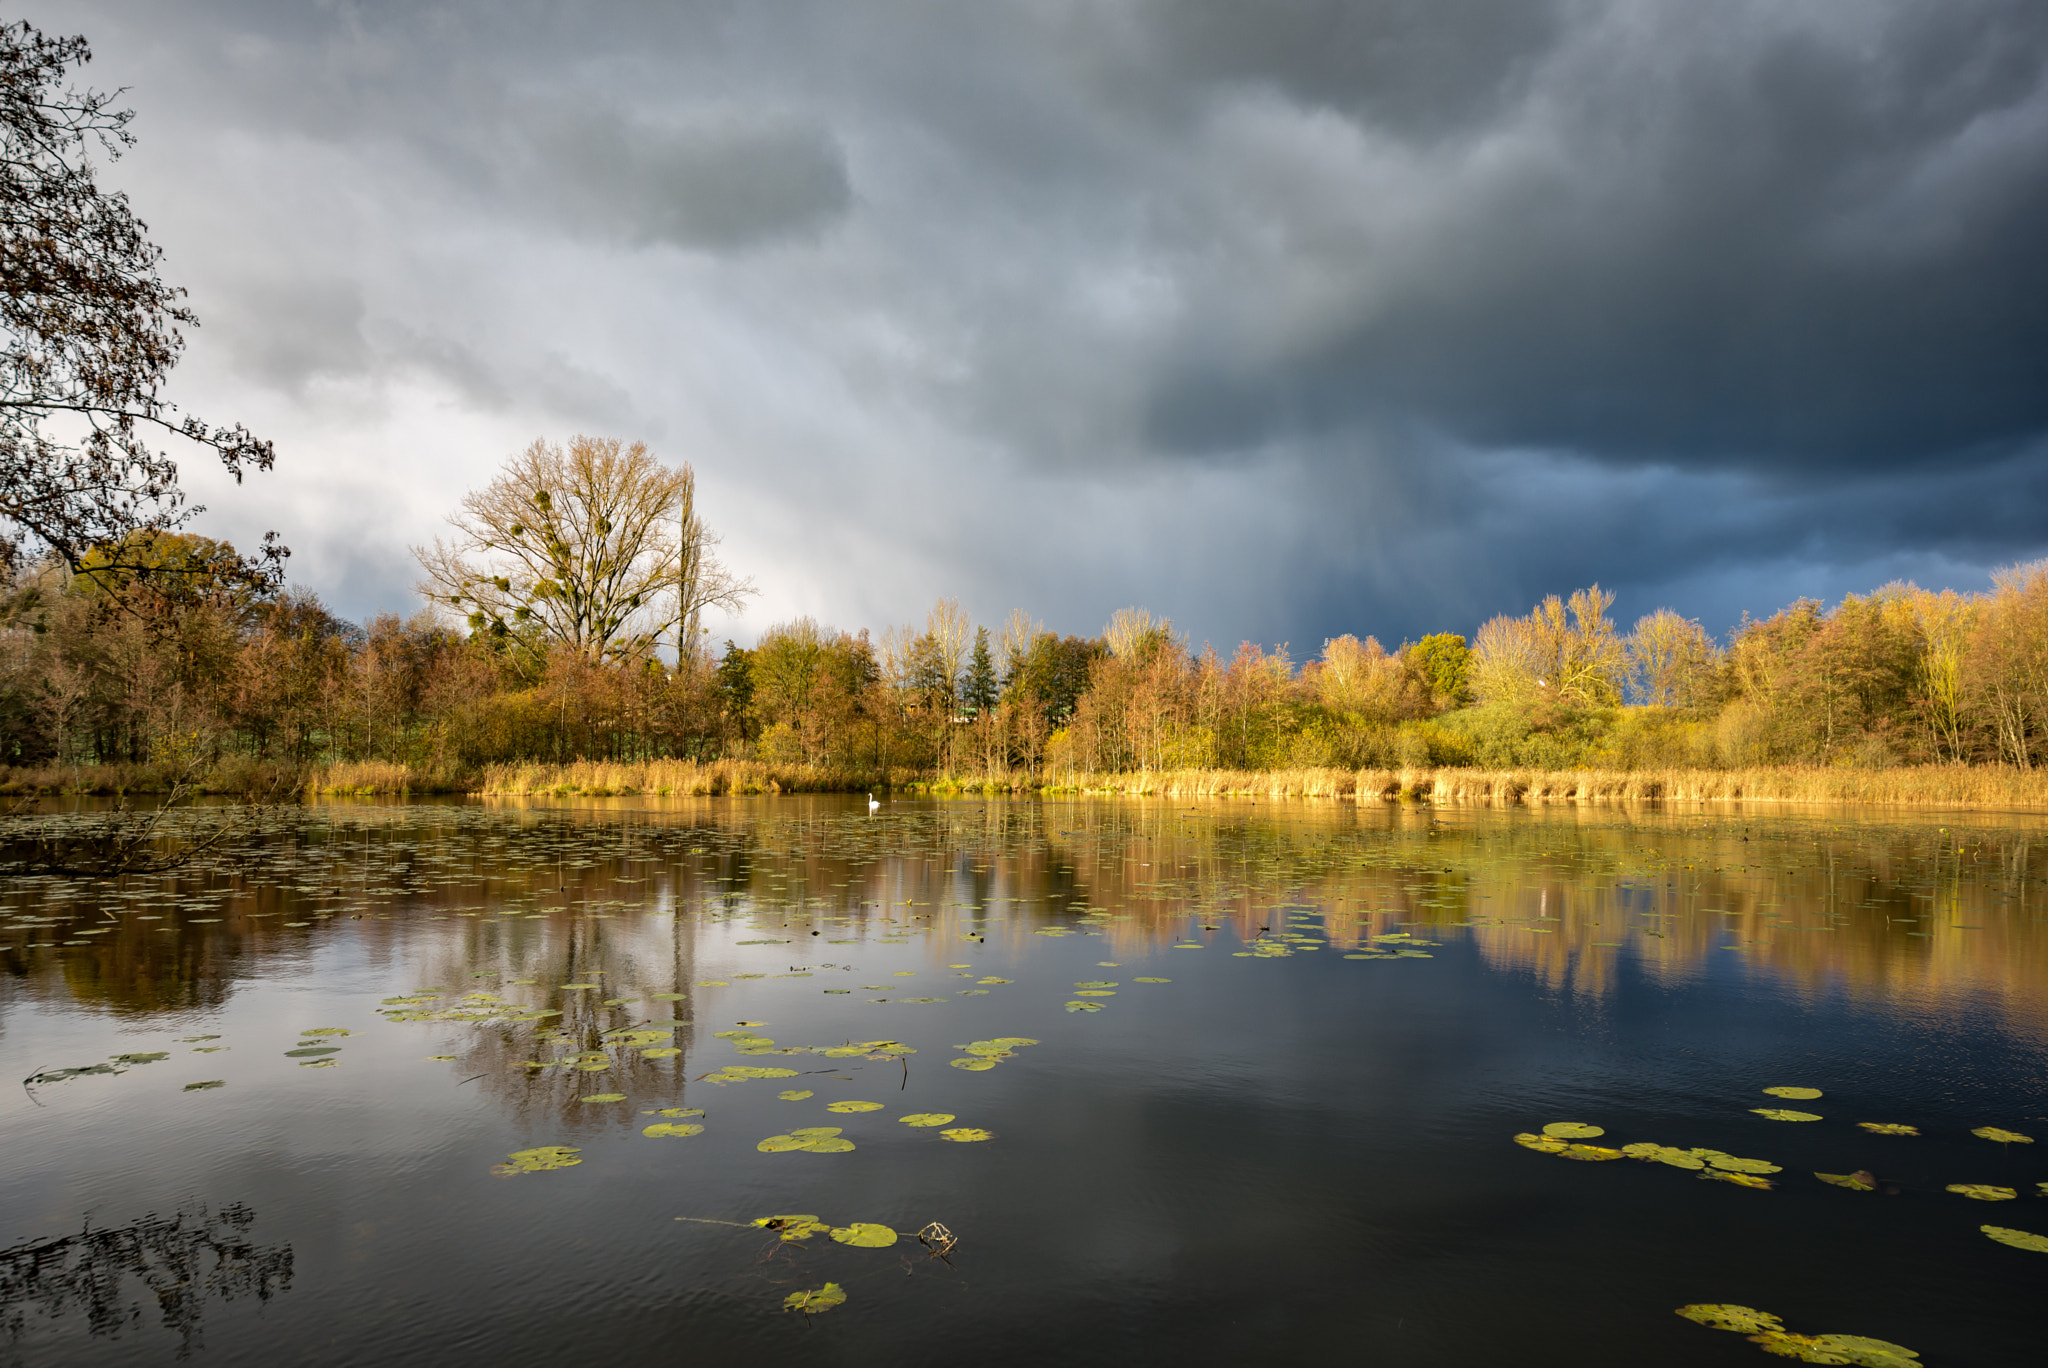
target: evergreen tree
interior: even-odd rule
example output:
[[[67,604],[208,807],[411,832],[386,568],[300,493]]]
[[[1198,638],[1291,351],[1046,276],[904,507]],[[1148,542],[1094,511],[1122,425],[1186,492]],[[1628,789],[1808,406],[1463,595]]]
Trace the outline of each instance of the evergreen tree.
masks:
[[[962,701],[970,715],[980,715],[993,709],[999,697],[999,687],[993,663],[988,628],[978,628],[962,689]]]

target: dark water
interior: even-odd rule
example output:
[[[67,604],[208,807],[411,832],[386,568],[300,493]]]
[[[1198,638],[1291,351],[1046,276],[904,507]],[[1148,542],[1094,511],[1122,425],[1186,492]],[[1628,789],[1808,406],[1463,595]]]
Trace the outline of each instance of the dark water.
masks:
[[[2048,1256],[1992,1242],[1983,1223],[2048,1233],[2048,842],[2034,819],[1428,810],[1338,805],[910,802],[773,798],[578,807],[330,806],[273,817],[175,875],[110,884],[14,879],[2,894],[0,1041],[11,1079],[161,1051],[166,1058],[0,1092],[0,1360],[27,1364],[722,1363],[781,1353],[818,1363],[1766,1364],[1757,1346],[1672,1315],[1684,1303],[1735,1302],[1777,1313],[1792,1330],[1878,1336],[1940,1365],[2039,1363],[2048,1315]],[[1774,1189],[1752,1190],[1651,1161],[1566,1162],[1510,1141],[1555,1120],[1604,1126],[1600,1146],[1648,1140],[1772,1161]],[[904,1232],[891,1248],[788,1241],[739,1223],[783,1212]],[[835,1124],[852,1151],[760,1152],[764,1137]],[[515,1150],[577,1146],[575,1167],[495,1176]],[[781,1310],[787,1295],[834,1282],[847,1300],[811,1318]],[[1037,1041],[974,1071],[959,1046],[1003,1036]],[[701,1077],[729,1065],[796,1069],[796,1077],[721,1083]],[[1885,1190],[1848,1192],[1811,1176],[1863,1169]],[[913,1234],[937,1221],[959,1239],[946,1262]],[[2005,1185],[2016,1200],[1971,1201],[1948,1183]],[[2040,1137],[2008,1147],[1970,1135],[1988,1124]],[[604,1031],[654,1022],[656,1043],[606,1041]],[[1764,1096],[1774,1084],[1823,1089],[1814,1102]],[[1874,1136],[1859,1121],[1916,1125],[1919,1137]],[[1816,1122],[1766,1120],[1762,1106],[1811,1110]],[[651,1139],[642,1128],[674,1122],[704,1133]],[[953,1114],[946,1128],[903,1125],[913,1113]]]

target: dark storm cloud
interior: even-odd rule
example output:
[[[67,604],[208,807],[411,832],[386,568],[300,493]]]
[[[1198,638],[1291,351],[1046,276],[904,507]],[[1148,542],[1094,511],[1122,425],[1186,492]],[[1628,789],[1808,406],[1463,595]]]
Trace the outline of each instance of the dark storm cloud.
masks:
[[[133,85],[159,172],[152,209],[245,391],[301,403],[316,438],[334,386],[369,390],[362,425],[404,386],[429,387],[490,431],[464,459],[481,476],[517,430],[593,427],[673,440],[729,501],[778,531],[733,546],[766,559],[775,617],[802,608],[845,622],[897,620],[955,589],[984,617],[1023,603],[1064,630],[1092,630],[1116,605],[1141,600],[1218,641],[1455,629],[1593,579],[1621,590],[1624,614],[1671,602],[1713,624],[1896,573],[1944,573],[1965,584],[2048,543],[2048,8],[2025,0],[1714,3],[1635,0],[1133,0],[1121,4],[267,5],[221,0],[177,9],[112,1],[74,8],[102,51],[93,75]],[[219,225],[178,159],[252,185],[248,221]]]

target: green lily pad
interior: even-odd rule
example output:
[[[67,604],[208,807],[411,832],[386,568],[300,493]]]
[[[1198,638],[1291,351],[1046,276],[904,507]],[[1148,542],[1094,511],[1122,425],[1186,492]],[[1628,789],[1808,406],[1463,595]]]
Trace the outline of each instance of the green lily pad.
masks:
[[[561,990],[593,990],[599,988],[601,985],[590,983],[570,983],[560,985]]]
[[[683,1051],[680,1047],[670,1046],[656,1047],[640,1051],[642,1058],[652,1059],[669,1058],[681,1055]]]
[[[843,1127],[813,1127],[795,1128],[789,1133],[795,1136],[812,1140],[837,1136],[843,1133]]]
[[[1096,1012],[1102,1010],[1102,1003],[1083,1001],[1070,1001],[1064,1004],[1064,1010],[1071,1013],[1076,1012]]]
[[[1115,981],[1080,981],[1072,985],[1076,989],[1095,990],[1114,989],[1120,985]]]
[[[1591,1139],[1605,1134],[1604,1128],[1586,1123],[1572,1122],[1553,1122],[1542,1127],[1544,1135],[1559,1139]]]
[[[291,1058],[299,1058],[330,1055],[339,1053],[341,1047],[325,1046],[315,1046],[284,1051],[284,1057]]]
[[[805,1148],[808,1152],[821,1153],[833,1153],[853,1151],[856,1147],[852,1141],[841,1138],[822,1138],[808,1143]]]
[[[814,1091],[809,1089],[790,1089],[778,1093],[778,1099],[789,1101],[799,1101],[807,1099],[814,1095]]]
[[[831,1229],[830,1233],[833,1240],[839,1243],[862,1248],[880,1248],[895,1244],[899,1237],[895,1230],[887,1226],[871,1223],[853,1223],[845,1227]]]
[[[1777,1330],[1751,1335],[1750,1339],[1772,1354],[1815,1364],[1860,1365],[1864,1368],[1916,1368],[1920,1361],[1916,1352],[1891,1343],[1866,1337],[1837,1334],[1806,1335]]]
[[[1782,1167],[1764,1160],[1744,1158],[1725,1154],[1717,1151],[1695,1151],[1698,1157],[1704,1159],[1709,1166],[1720,1171],[1751,1174],[1766,1174],[1780,1172]]]
[[[1133,981],[1138,983],[1157,984],[1170,983],[1172,979],[1161,977],[1153,977],[1142,976],[1136,977]]]
[[[1751,1108],[1753,1112],[1768,1119],[1790,1122],[1807,1122],[1818,1121],[1824,1118],[1820,1115],[1802,1111],[1771,1108]]]
[[[691,1123],[656,1123],[643,1128],[642,1135],[650,1137],[688,1137],[703,1133],[705,1129],[703,1125]]]
[[[626,1100],[627,1095],[622,1093],[602,1093],[582,1097],[580,1100],[585,1103],[612,1103]]]
[[[1859,1127],[1875,1134],[1898,1136],[1919,1136],[1920,1132],[1917,1127],[1905,1124],[1860,1122]]]
[[[1568,1142],[1554,1138],[1527,1133],[1521,1133],[1513,1137],[1516,1144],[1539,1152],[1553,1154],[1560,1153],[1568,1147]]]
[[[663,1108],[656,1113],[662,1116],[675,1118],[703,1116],[707,1113],[703,1109],[695,1108]]]
[[[1762,1088],[1762,1093],[1790,1100],[1814,1100],[1824,1095],[1822,1090],[1808,1087],[1784,1086]]]
[[[1676,1309],[1676,1314],[1710,1328],[1746,1334],[1783,1330],[1781,1318],[1773,1314],[1736,1304],[1693,1304]]]
[[[949,1141],[964,1143],[984,1141],[995,1138],[993,1132],[984,1129],[963,1127],[940,1130],[941,1137]]]
[[[557,1146],[542,1146],[510,1153],[506,1164],[495,1166],[492,1172],[501,1176],[552,1170],[581,1164],[579,1147]]]
[[[1076,990],[1074,995],[1078,998],[1099,997],[1107,997],[1117,995],[1115,990]]]
[[[113,1063],[120,1065],[138,1065],[161,1061],[169,1057],[168,1052],[144,1052],[138,1053],[121,1054],[110,1057]]]
[[[1816,1172],[1815,1176],[1825,1183],[1856,1191],[1874,1191],[1876,1186],[1874,1179],[1864,1171],[1850,1174],[1832,1174]]]
[[[1695,1171],[1705,1167],[1705,1160],[1686,1150],[1649,1142],[1639,1142],[1621,1147],[1626,1156],[1647,1162],[1658,1162],[1683,1169]]]
[[[1983,1184],[1951,1184],[1946,1186],[1946,1191],[1977,1200],[1988,1201],[2014,1200],[2018,1194],[2014,1189],[2002,1186]]]
[[[225,1080],[210,1080],[185,1084],[182,1090],[187,1092],[214,1089],[226,1086]]]
[[[345,1037],[353,1034],[349,1029],[336,1027],[307,1028],[299,1032],[300,1036],[312,1037],[322,1036]]]
[[[1980,1227],[1981,1231],[1994,1240],[2015,1248],[2036,1252],[2048,1253],[2048,1237],[2011,1228],[1984,1225]]]
[[[805,1149],[813,1142],[796,1136],[784,1134],[770,1136],[757,1143],[757,1150],[761,1152],[790,1152]]]
[[[337,1067],[340,1062],[335,1059],[327,1058],[325,1059],[316,1059],[302,1060],[298,1061],[298,1067],[316,1068]]]
[[[898,1118],[900,1123],[916,1127],[930,1127],[943,1126],[956,1119],[955,1114],[939,1113],[915,1113]]]
[[[827,1282],[821,1288],[790,1293],[784,1300],[785,1311],[796,1311],[807,1315],[824,1312],[844,1303],[847,1296],[839,1284]]]
[[[1594,1162],[1617,1160],[1624,1156],[1621,1150],[1591,1145],[1574,1143],[1557,1152],[1559,1157],[1572,1160]]]
[[[1974,1129],[1971,1133],[1978,1137],[2005,1144],[2021,1143],[2026,1144],[2034,1143],[2032,1137],[2000,1128],[1988,1126]]]
[[[755,1066],[729,1065],[706,1076],[709,1082],[727,1082],[788,1078],[798,1076],[798,1071],[793,1069]]]
[[[845,1114],[882,1110],[884,1104],[865,1101],[841,1101],[826,1105],[827,1112]]]

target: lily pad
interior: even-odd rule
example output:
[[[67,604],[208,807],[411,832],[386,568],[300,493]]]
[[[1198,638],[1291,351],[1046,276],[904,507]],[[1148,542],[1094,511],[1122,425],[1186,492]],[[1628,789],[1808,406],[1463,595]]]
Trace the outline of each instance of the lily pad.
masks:
[[[169,1057],[168,1052],[144,1052],[138,1053],[121,1054],[110,1057],[113,1063],[120,1065],[137,1065],[161,1061]]]
[[[841,1138],[823,1138],[811,1142],[805,1147],[809,1152],[820,1153],[833,1153],[853,1151],[856,1147],[852,1141]]]
[[[557,1146],[542,1146],[510,1153],[506,1164],[495,1166],[491,1172],[503,1176],[544,1171],[574,1166],[581,1163],[579,1147]]]
[[[815,1215],[801,1214],[773,1215],[756,1219],[752,1222],[754,1226],[778,1232],[784,1242],[807,1240],[813,1235],[830,1229],[829,1223],[822,1222]]]
[[[1558,1152],[1559,1157],[1577,1161],[1597,1162],[1617,1160],[1623,1157],[1622,1150],[1584,1144],[1570,1144],[1563,1150]]]
[[[955,1114],[939,1113],[915,1113],[898,1118],[900,1123],[916,1127],[930,1127],[943,1126],[956,1119]]]
[[[1658,1162],[1690,1171],[1695,1171],[1705,1167],[1705,1160],[1684,1149],[1648,1142],[1639,1142],[1621,1147],[1623,1154],[1629,1157],[1648,1162]]]
[[[814,1095],[814,1091],[809,1089],[790,1089],[778,1093],[778,1099],[789,1101],[799,1101],[807,1099]]]
[[[940,1130],[941,1137],[949,1141],[965,1143],[990,1140],[994,1138],[993,1132],[984,1129],[963,1127]]]
[[[1073,988],[1080,990],[1093,990],[1114,989],[1120,985],[1115,981],[1082,981],[1074,983]]]
[[[840,1285],[828,1282],[820,1288],[790,1293],[784,1300],[785,1311],[796,1311],[807,1315],[824,1312],[844,1303],[846,1295]]]
[[[182,1090],[187,1092],[191,1091],[208,1090],[226,1086],[225,1080],[209,1080],[185,1084]]]
[[[1824,1119],[1821,1115],[1802,1111],[1772,1108],[1751,1108],[1753,1112],[1768,1119],[1790,1122],[1810,1122]]]
[[[1676,1314],[1710,1328],[1746,1334],[1783,1330],[1781,1318],[1773,1314],[1735,1304],[1693,1304],[1676,1309]]]
[[[1837,1334],[1806,1335],[1783,1331],[1768,1331],[1748,1337],[1771,1354],[1810,1363],[1836,1365],[1860,1365],[1864,1368],[1916,1368],[1920,1361],[1916,1352],[1891,1343],[1866,1337]]]
[[[664,1108],[659,1110],[657,1114],[667,1117],[693,1117],[706,1115],[704,1109],[694,1108]]]
[[[1064,1006],[1064,1010],[1071,1013],[1076,1012],[1096,1012],[1102,1010],[1103,1003],[1082,1001],[1068,1001]]]
[[[1554,1122],[1546,1124],[1542,1129],[1545,1136],[1561,1139],[1589,1139],[1605,1135],[1604,1128],[1586,1123],[1572,1122]]]
[[[310,1037],[324,1036],[345,1037],[353,1034],[349,1029],[336,1027],[323,1027],[319,1028],[311,1028],[300,1031],[300,1035]]]
[[[1808,1087],[1786,1086],[1778,1086],[1761,1089],[1764,1094],[1791,1100],[1814,1100],[1824,1095],[1822,1090]]]
[[[2032,1137],[2000,1128],[1988,1126],[1974,1129],[1971,1133],[1978,1137],[2005,1144],[2021,1143],[2026,1144],[2034,1143]]]
[[[643,1128],[642,1135],[650,1137],[688,1137],[703,1133],[705,1129],[703,1125],[691,1123],[656,1123]]]
[[[1774,1185],[1771,1180],[1755,1174],[1736,1171],[1727,1171],[1716,1168],[1709,1168],[1702,1171],[1702,1177],[1760,1190],[1771,1190]]]
[[[986,1071],[996,1067],[1000,1060],[991,1057],[967,1056],[949,1061],[949,1066],[968,1071]]]
[[[1874,1177],[1865,1170],[1850,1174],[1831,1174],[1816,1172],[1815,1176],[1823,1182],[1847,1189],[1866,1192],[1875,1190],[1876,1185]]]
[[[627,1095],[622,1093],[603,1093],[584,1096],[579,1100],[585,1103],[612,1103],[626,1100]]]
[[[1521,1132],[1513,1137],[1515,1143],[1539,1152],[1553,1154],[1560,1153],[1568,1147],[1568,1142],[1550,1137]]]
[[[2002,1186],[1983,1184],[1950,1184],[1945,1188],[1949,1192],[1982,1201],[1999,1201],[2015,1199],[2018,1194],[2014,1189]]]
[[[1899,1136],[1917,1136],[1921,1133],[1917,1127],[1905,1124],[1860,1122],[1859,1127],[1875,1134]]]
[[[1168,978],[1158,977],[1140,976],[1132,980],[1137,983],[1157,984],[1170,983],[1172,980]]]
[[[845,1227],[831,1229],[832,1240],[840,1243],[861,1248],[880,1248],[895,1244],[899,1238],[897,1232],[888,1226],[871,1223],[853,1223]]]
[[[784,1134],[770,1136],[757,1143],[757,1150],[761,1152],[789,1152],[806,1149],[813,1142],[796,1136]]]
[[[1981,1231],[1994,1240],[2015,1248],[2036,1252],[2048,1253],[2048,1237],[2011,1228],[1984,1225],[1980,1227]]]
[[[883,1109],[884,1104],[876,1102],[850,1100],[827,1104],[826,1108],[828,1112],[844,1114],[865,1112]]]
[[[1717,1151],[1695,1151],[1696,1155],[1704,1160],[1711,1167],[1720,1171],[1751,1174],[1765,1174],[1781,1172],[1781,1167],[1768,1161],[1728,1155]]]
[[[315,1046],[284,1051],[284,1057],[291,1058],[299,1058],[329,1055],[339,1053],[340,1047],[326,1046]]]

